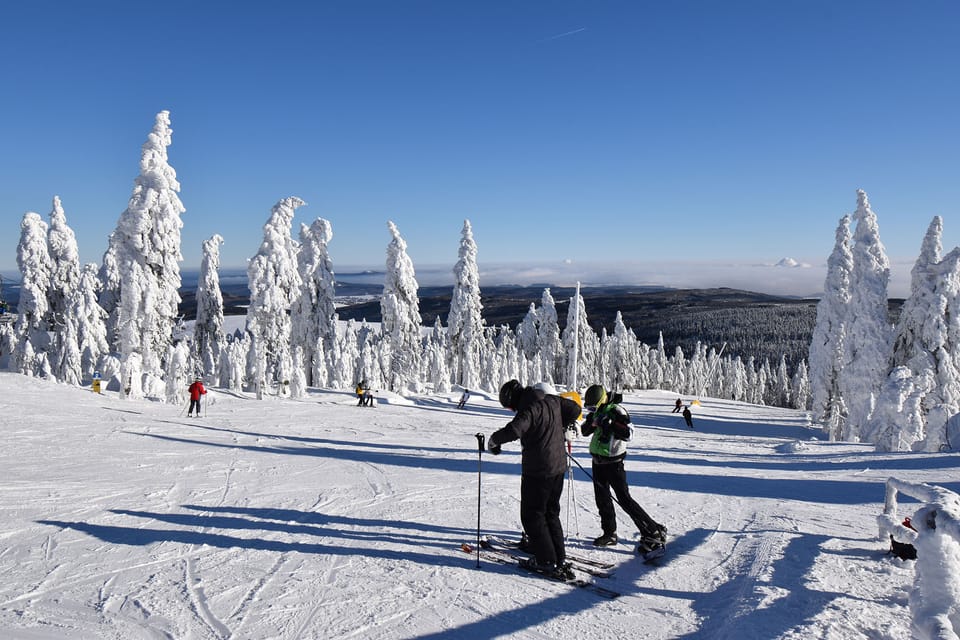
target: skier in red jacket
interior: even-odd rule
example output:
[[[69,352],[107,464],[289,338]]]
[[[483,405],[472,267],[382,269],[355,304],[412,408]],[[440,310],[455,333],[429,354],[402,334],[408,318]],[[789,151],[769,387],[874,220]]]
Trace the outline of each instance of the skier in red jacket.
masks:
[[[191,417],[195,409],[195,414],[198,418],[200,415],[200,400],[202,395],[206,395],[207,392],[202,382],[201,378],[197,377],[193,383],[189,386],[190,398],[190,403],[187,416]]]

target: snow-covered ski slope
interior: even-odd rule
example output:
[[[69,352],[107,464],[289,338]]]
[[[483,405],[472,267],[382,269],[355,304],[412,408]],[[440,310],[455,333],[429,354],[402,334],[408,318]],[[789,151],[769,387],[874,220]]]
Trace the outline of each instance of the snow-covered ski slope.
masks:
[[[625,595],[613,600],[490,563],[477,564],[459,546],[476,539],[478,478],[482,478],[482,532],[508,537],[518,532],[519,446],[479,459],[475,432],[491,433],[510,418],[492,395],[474,393],[465,411],[454,408],[460,394],[402,398],[379,392],[377,408],[357,408],[353,392],[314,391],[304,400],[254,398],[213,388],[203,419],[187,419],[181,406],[133,400],[0,372],[0,510],[0,637],[14,639],[89,638],[286,638],[737,638],[909,638],[911,564],[886,556],[876,528],[888,476],[960,489],[960,454],[877,454],[865,445],[822,442],[802,412],[704,398],[695,410],[693,432],[671,411],[676,395],[663,392],[625,393],[624,402],[639,428],[626,465],[633,496],[670,531],[669,553],[655,564],[644,565],[632,552],[633,525],[620,513],[621,546],[595,551],[588,541],[600,533],[590,482],[578,468],[565,494],[563,518],[576,553],[617,562],[614,577],[596,580]],[[575,458],[589,470],[585,439],[575,443]]]

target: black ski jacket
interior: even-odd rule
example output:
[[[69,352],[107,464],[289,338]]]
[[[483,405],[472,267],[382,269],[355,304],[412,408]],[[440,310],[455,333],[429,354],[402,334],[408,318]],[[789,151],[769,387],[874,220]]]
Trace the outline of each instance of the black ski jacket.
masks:
[[[522,446],[522,475],[534,477],[550,477],[564,473],[567,467],[565,429],[567,425],[575,423],[581,412],[580,406],[570,399],[554,395],[545,395],[542,391],[527,387],[522,391],[516,416],[506,426],[490,435],[490,441],[497,446],[519,439]]]

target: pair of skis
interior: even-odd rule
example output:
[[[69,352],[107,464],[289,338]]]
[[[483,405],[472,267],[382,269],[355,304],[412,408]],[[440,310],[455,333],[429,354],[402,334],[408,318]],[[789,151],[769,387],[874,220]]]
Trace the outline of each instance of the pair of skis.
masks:
[[[521,564],[520,560],[525,560],[530,556],[520,551],[515,547],[497,546],[495,538],[492,542],[489,538],[482,541],[479,550],[467,542],[462,545],[461,550],[466,553],[478,553],[480,557],[495,563],[514,567],[531,574],[592,592],[599,596],[609,599],[616,599],[621,593],[598,584],[592,580],[578,576],[571,579],[567,579],[538,571]],[[592,576],[602,578],[611,576],[616,565],[578,556],[574,557],[568,555],[567,559],[573,569]]]

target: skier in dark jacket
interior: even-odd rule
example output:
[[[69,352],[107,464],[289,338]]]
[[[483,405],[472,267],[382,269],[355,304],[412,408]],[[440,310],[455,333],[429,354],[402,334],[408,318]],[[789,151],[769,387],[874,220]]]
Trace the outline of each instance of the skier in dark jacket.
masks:
[[[595,497],[601,520],[603,534],[592,542],[596,546],[608,546],[617,544],[617,521],[611,489],[616,496],[618,503],[636,525],[642,537],[636,551],[646,558],[663,553],[667,528],[654,521],[630,495],[623,463],[627,452],[626,442],[632,438],[633,429],[628,412],[614,401],[601,385],[593,385],[586,390],[584,399],[585,409],[590,411],[581,426],[582,433],[586,436],[592,436],[590,444]]]
[[[566,563],[564,536],[560,519],[560,500],[567,468],[565,426],[575,422],[582,411],[574,400],[553,395],[545,395],[542,391],[521,385],[517,380],[510,380],[501,387],[499,397],[502,406],[516,412],[515,416],[506,426],[490,435],[487,441],[490,453],[499,454],[502,445],[519,439],[522,445],[521,492],[521,522],[534,557],[527,564],[532,569],[562,578],[573,577]]]
[[[693,426],[692,415],[690,410],[688,406],[684,406],[682,413],[682,415],[688,427],[692,429],[694,428]]]
[[[202,382],[201,378],[197,377],[193,383],[188,388],[190,395],[190,403],[187,414],[188,418],[193,416],[195,410],[195,416],[200,417],[200,403],[201,397],[207,393]]]

